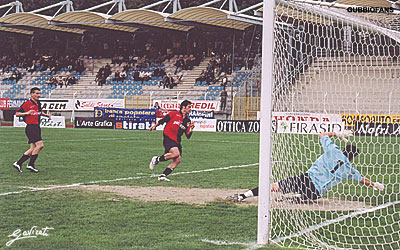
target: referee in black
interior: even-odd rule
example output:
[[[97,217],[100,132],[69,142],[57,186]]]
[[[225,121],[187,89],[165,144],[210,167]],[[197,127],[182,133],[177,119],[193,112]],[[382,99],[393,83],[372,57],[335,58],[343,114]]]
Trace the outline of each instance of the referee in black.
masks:
[[[28,138],[28,144],[30,144],[30,147],[17,162],[13,163],[14,168],[16,168],[18,172],[22,172],[21,166],[26,160],[30,159],[26,169],[36,173],[39,171],[35,167],[35,162],[38,157],[39,152],[41,151],[44,146],[41,136],[40,122],[40,118],[42,115],[51,118],[50,114],[46,114],[42,112],[42,108],[39,100],[40,96],[40,89],[37,87],[33,87],[30,91],[31,97],[28,101],[24,102],[21,106],[16,112],[16,117],[22,117],[27,125],[25,129],[25,133]]]

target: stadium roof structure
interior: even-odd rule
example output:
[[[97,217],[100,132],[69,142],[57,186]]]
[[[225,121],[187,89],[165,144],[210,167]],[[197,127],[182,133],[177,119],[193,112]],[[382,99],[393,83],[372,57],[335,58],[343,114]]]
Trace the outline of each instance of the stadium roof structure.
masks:
[[[20,34],[29,35],[33,35],[34,32],[29,30],[20,29],[4,27],[0,27],[0,32],[4,32]]]
[[[132,33],[140,28],[147,29],[162,29],[186,32],[197,26],[204,26],[217,28],[238,30],[242,31],[253,25],[262,25],[262,18],[244,14],[243,13],[262,5],[262,2],[239,11],[234,0],[229,0],[229,7],[229,11],[222,9],[225,4],[228,0],[225,0],[223,5],[220,9],[207,7],[212,4],[223,0],[214,0],[196,7],[181,9],[179,0],[162,0],[138,9],[127,10],[124,4],[124,0],[114,0],[83,10],[74,11],[72,0],[64,0],[62,2],[44,7],[30,12],[23,12],[22,5],[18,8],[17,13],[11,14],[6,13],[0,20],[0,31],[11,32],[32,35],[32,31],[41,30],[56,31],[77,34],[83,34],[86,30],[95,28],[115,31]],[[55,7],[60,7],[53,17],[40,14],[38,13]],[[113,5],[107,14],[92,11],[108,5]],[[164,3],[169,3],[162,12],[149,9]],[[173,14],[164,13],[164,12],[172,2],[173,6]],[[111,11],[118,3],[118,13],[112,15],[108,15]],[[15,7],[16,3],[11,3],[3,6],[10,7]],[[58,14],[65,7],[66,13]]]
[[[82,34],[86,30],[81,29],[71,28],[59,27],[49,24],[51,17],[43,15],[38,14],[21,12],[22,13],[16,13],[10,14],[0,18],[0,27],[10,27],[14,28],[18,27],[18,29],[30,30],[35,29],[42,29],[47,30],[64,32],[78,34]]]
[[[208,25],[221,28],[227,28],[237,30],[244,30],[251,26],[255,24],[262,25],[262,19],[257,17],[250,16],[235,12],[219,9],[208,7],[194,7],[183,9],[172,14],[165,18],[166,21],[172,22],[195,25],[196,24]]]
[[[133,33],[138,29],[136,28],[127,26],[108,23],[105,23],[106,20],[112,16],[106,14],[88,11],[82,10],[84,11],[74,11],[68,12],[58,15],[51,19],[50,23],[55,25],[64,27],[64,24],[73,27],[84,27],[84,29],[91,28],[95,28],[116,31]]]
[[[165,21],[165,18],[169,16],[169,14],[155,11],[146,9],[131,9],[115,14],[109,18],[106,22],[111,23],[117,24],[118,23],[135,26],[141,28],[158,28],[171,30],[182,31],[186,32],[193,28],[192,26],[187,26],[173,23]]]

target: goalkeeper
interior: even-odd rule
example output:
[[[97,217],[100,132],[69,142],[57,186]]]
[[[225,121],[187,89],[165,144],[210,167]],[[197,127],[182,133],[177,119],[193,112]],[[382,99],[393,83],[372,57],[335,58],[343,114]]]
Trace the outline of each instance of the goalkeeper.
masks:
[[[298,176],[287,178],[271,185],[271,192],[282,192],[283,194],[292,193],[297,193],[296,200],[298,201],[315,200],[320,198],[330,189],[345,180],[350,179],[380,191],[384,190],[384,185],[378,182],[375,183],[362,176],[358,170],[354,168],[350,162],[358,155],[358,151],[356,147],[348,144],[343,151],[340,151],[339,147],[333,143],[329,137],[336,136],[347,142],[345,137],[354,135],[351,131],[338,132],[340,133],[330,132],[322,132],[319,136],[324,152],[312,165],[310,169],[305,173]],[[258,196],[258,187],[257,187],[242,194],[237,194],[227,197],[227,199],[239,202],[249,197]]]

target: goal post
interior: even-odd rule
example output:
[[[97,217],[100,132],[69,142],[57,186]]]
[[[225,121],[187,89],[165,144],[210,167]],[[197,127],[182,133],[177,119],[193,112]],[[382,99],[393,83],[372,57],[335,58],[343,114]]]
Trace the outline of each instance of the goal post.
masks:
[[[359,12],[357,6],[341,4],[304,0],[265,0],[263,8],[263,33],[260,149],[258,227],[257,244],[271,243],[287,247],[311,249],[352,249],[391,250],[400,249],[400,57],[400,14],[386,1],[376,1],[376,6],[361,6],[368,10],[372,8],[377,11]],[[297,203],[295,193],[284,194],[270,191],[270,183],[305,173],[324,152],[324,147],[318,135],[322,132],[342,132],[350,129],[355,135],[348,138],[348,143],[333,136],[332,141],[341,151],[349,144],[358,147],[359,155],[351,161],[352,167],[364,177],[384,185],[384,190],[377,190],[360,183],[358,177],[350,177],[348,173],[343,181],[327,186],[320,199]],[[360,5],[373,3],[360,1]],[[332,174],[331,180],[339,177]]]
[[[274,1],[264,0],[263,24],[262,55],[263,60],[262,67],[261,107],[260,109],[261,117],[260,125],[261,125],[260,137],[259,172],[259,190],[258,213],[258,225],[257,244],[269,244],[270,220],[270,184],[272,168],[271,163],[271,144],[272,140],[271,135],[271,120],[272,106],[273,80],[274,36]]]

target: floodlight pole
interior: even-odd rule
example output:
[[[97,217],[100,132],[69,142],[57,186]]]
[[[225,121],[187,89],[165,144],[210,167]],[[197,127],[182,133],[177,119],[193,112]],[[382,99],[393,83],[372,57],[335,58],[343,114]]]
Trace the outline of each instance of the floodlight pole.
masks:
[[[272,144],[271,118],[272,114],[273,79],[274,43],[274,12],[275,0],[264,0],[263,17],[262,64],[262,76],[261,99],[260,141],[259,160],[259,189],[258,212],[258,221],[257,244],[270,244],[271,209],[271,193],[270,188],[271,184],[272,160],[271,154]]]

